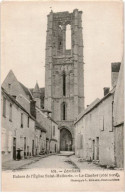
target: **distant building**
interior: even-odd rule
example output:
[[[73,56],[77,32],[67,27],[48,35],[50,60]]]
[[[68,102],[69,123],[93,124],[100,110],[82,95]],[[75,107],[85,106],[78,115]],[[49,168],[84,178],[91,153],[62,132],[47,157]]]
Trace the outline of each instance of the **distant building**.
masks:
[[[60,130],[58,129],[58,125],[51,117],[47,117],[50,119],[51,125],[51,134],[50,145],[51,151],[49,152],[56,153],[60,151]]]
[[[40,125],[36,120],[35,123],[35,155],[44,154],[46,153],[46,129]]]
[[[60,130],[58,128],[58,124],[48,115],[52,112],[51,111],[43,109],[42,110],[41,102],[43,102],[42,99],[43,96],[41,96],[41,88],[40,90],[39,86],[37,82],[34,89],[32,89],[32,93],[35,103],[36,101],[35,111],[34,109],[35,114],[36,115],[34,115],[39,123],[46,129],[47,129],[46,136],[46,152],[49,153],[54,153],[59,152],[60,148],[60,141],[59,143],[60,137]]]

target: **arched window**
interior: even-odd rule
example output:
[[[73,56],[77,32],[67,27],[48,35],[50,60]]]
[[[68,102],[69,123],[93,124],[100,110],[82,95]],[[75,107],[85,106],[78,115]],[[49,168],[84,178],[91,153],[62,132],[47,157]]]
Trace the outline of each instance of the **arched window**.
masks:
[[[62,120],[66,120],[66,103],[64,101],[61,106],[61,110],[62,114],[61,112],[62,116]]]
[[[64,71],[63,73],[63,96],[67,95],[66,94],[66,75]]]
[[[59,25],[58,32],[58,50],[61,50],[63,47],[63,34],[62,27],[63,26]]]
[[[71,25],[68,24],[66,27],[66,50],[70,50],[71,48]]]

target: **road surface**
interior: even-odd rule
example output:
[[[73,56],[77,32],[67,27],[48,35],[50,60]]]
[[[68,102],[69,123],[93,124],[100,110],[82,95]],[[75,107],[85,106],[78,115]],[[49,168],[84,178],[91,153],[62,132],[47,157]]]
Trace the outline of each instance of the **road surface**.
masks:
[[[45,168],[58,168],[56,169],[65,168],[71,169],[74,168],[78,168],[71,160],[70,162],[70,158],[67,156],[53,155],[51,156],[47,156],[49,157],[42,158],[38,161],[29,165],[27,165],[23,166],[23,169],[30,169]]]
[[[21,170],[32,169],[44,168],[45,170],[45,168],[50,169],[48,168],[53,169],[66,169],[64,168],[69,169],[90,169],[88,170],[93,169],[103,169],[103,168],[93,164],[94,163],[82,162],[78,162],[78,158],[77,158],[74,156],[66,156],[56,155],[52,155],[44,158],[42,158],[37,161],[30,164],[25,165],[19,168],[18,170],[21,169]],[[73,160],[74,159],[76,160]]]

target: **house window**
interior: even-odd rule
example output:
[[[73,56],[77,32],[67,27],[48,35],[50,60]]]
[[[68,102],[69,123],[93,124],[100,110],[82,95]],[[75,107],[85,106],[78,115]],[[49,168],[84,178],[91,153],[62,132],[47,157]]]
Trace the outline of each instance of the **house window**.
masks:
[[[62,120],[66,120],[66,104],[67,103],[63,102],[61,108],[62,116]]]
[[[99,129],[102,131],[104,131],[104,117],[100,115],[99,124]]]
[[[6,117],[6,99],[7,98],[3,97],[3,116]]]
[[[21,113],[21,128],[23,128],[23,113]]]
[[[9,113],[9,121],[12,121],[12,104],[10,102]]]
[[[55,126],[53,126],[53,136],[55,136]]]
[[[66,76],[64,71],[63,76],[63,96],[67,95],[66,94]]]
[[[27,127],[29,127],[29,116],[27,119]]]

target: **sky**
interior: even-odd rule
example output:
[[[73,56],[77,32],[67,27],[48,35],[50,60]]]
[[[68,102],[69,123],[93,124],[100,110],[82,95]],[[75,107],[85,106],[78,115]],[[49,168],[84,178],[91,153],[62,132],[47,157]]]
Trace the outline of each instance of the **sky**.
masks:
[[[1,35],[1,81],[2,83],[11,68],[17,78],[21,82],[27,87],[31,88],[35,86],[37,80],[40,87],[45,87],[45,48],[46,40],[47,20],[47,16],[51,10],[50,6],[54,12],[67,11],[71,12],[76,8],[83,12],[82,19],[83,32],[84,52],[84,83],[85,101],[85,105],[88,105],[92,102],[97,98],[103,98],[103,87],[111,87],[111,62],[121,62],[123,54],[123,12],[122,3],[114,2],[70,2],[39,2],[2,2],[1,19],[1,28],[2,26]]]

